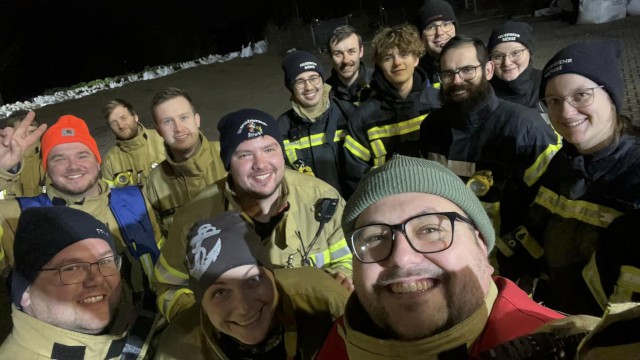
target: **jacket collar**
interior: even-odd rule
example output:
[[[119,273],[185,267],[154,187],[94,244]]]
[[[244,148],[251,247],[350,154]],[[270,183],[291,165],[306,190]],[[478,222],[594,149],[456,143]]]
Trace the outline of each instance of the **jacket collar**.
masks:
[[[137,149],[147,145],[148,135],[146,129],[142,124],[138,122],[137,124],[138,128],[138,131],[135,137],[127,140],[116,140],[116,145],[124,152],[130,152]]]
[[[170,155],[170,151],[165,144],[165,147],[167,156],[166,160],[176,172],[187,177],[194,177],[198,176],[204,172],[210,167],[212,160],[211,147],[208,141],[202,132],[199,132],[200,146],[195,154],[190,158],[181,162],[175,162]]]

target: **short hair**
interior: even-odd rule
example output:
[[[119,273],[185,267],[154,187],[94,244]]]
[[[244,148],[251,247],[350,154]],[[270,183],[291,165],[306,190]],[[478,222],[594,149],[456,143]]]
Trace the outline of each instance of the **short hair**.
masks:
[[[28,114],[30,110],[23,109],[19,109],[19,110],[14,111],[8,116],[6,125],[14,128],[18,126],[24,119]],[[37,127],[39,126],[39,122],[37,121],[35,117],[34,116],[33,122],[32,120],[31,126],[35,126]]]
[[[377,32],[373,39],[372,44],[374,52],[374,58],[377,64],[387,55],[392,52],[394,48],[397,48],[399,52],[412,54],[419,58],[423,56],[425,52],[425,48],[418,31],[416,27],[407,23],[405,23],[392,27],[387,27],[383,28]]]
[[[105,121],[108,122],[110,114],[118,107],[125,107],[132,116],[136,116],[137,114],[132,104],[125,100],[117,98],[110,101],[105,104],[102,109],[102,113]]]
[[[474,37],[460,35],[454,37],[450,39],[442,49],[440,55],[440,59],[444,58],[445,53],[452,49],[467,45],[471,45],[475,48],[477,56],[477,60],[481,63],[483,69],[485,68],[486,64],[489,60],[489,54],[487,48],[482,40]]]
[[[354,34],[357,36],[359,49],[362,47],[362,38],[360,34],[358,34],[355,28],[349,25],[342,25],[335,28],[328,42],[328,48],[331,52],[331,45],[340,43],[342,41]]]
[[[168,87],[155,94],[152,99],[151,108],[151,114],[155,122],[155,115],[154,111],[156,107],[165,102],[178,97],[182,97],[186,99],[189,103],[192,109],[193,113],[196,113],[196,109],[192,100],[188,93],[181,89],[173,87]]]

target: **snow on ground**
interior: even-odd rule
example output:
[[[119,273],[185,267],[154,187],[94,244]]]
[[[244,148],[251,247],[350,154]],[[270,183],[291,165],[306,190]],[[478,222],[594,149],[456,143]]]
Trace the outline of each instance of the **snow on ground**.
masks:
[[[14,111],[22,109],[33,110],[45,106],[83,97],[101,91],[116,88],[132,82],[154,79],[160,77],[166,76],[180,70],[216,63],[225,62],[239,57],[244,58],[253,56],[255,54],[261,54],[267,52],[268,44],[265,39],[254,44],[243,46],[241,50],[224,55],[211,55],[190,61],[169,65],[161,65],[133,74],[122,75],[90,82],[88,86],[74,87],[56,92],[52,95],[42,95],[25,102],[17,102],[0,106],[0,119],[8,117]]]

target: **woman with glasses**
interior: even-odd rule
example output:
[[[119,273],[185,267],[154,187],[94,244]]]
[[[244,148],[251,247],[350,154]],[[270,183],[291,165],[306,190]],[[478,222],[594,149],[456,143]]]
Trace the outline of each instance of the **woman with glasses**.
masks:
[[[507,263],[520,265],[515,274],[516,278],[531,269],[524,267],[526,259],[533,260],[528,264],[537,266],[530,273],[534,278],[547,279],[548,283],[532,282],[545,293],[536,292],[534,296],[551,307],[564,312],[598,314],[602,312],[586,284],[592,282],[587,278],[598,275],[582,271],[598,246],[606,246],[610,239],[603,239],[601,235],[614,219],[640,206],[640,141],[628,118],[619,113],[622,108],[625,85],[618,71],[618,64],[622,49],[621,42],[608,40],[575,43],[557,53],[545,66],[540,89],[541,103],[546,109],[554,129],[564,138],[563,147],[550,162],[545,173],[539,182],[538,194],[527,215],[524,226],[516,231],[513,237],[506,239],[507,252],[512,254]],[[503,273],[509,269],[501,265],[501,274],[512,276]]]
[[[531,55],[534,45],[532,34],[533,29],[528,23],[508,21],[502,25],[493,29],[488,42],[488,48],[491,60],[495,65],[494,76],[490,82],[498,97],[510,101],[538,110],[538,93],[541,77],[541,71],[532,67],[531,62]]]

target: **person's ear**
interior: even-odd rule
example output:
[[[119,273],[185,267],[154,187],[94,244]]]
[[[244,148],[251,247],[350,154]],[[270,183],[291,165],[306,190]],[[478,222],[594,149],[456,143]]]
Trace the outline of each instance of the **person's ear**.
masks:
[[[20,307],[21,305],[22,309],[27,309],[30,305],[30,287],[27,287],[27,288],[22,295],[20,302]]]
[[[495,68],[495,65],[492,61],[488,61],[485,65],[485,76],[488,81],[493,77]]]

